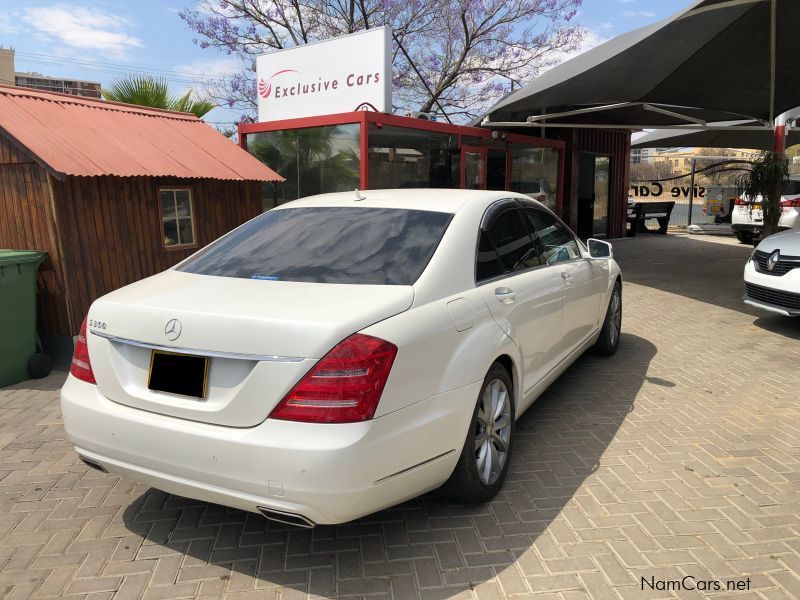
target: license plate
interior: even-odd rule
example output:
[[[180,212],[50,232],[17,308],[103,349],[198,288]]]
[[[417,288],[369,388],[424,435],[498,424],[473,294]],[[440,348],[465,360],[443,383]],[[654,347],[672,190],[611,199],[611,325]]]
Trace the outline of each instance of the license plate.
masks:
[[[754,204],[752,208],[754,210],[759,211],[762,209],[762,205],[759,203],[755,204]]]
[[[148,385],[150,390],[204,399],[206,394],[209,359],[207,357],[190,355],[157,350],[152,350],[151,355]]]

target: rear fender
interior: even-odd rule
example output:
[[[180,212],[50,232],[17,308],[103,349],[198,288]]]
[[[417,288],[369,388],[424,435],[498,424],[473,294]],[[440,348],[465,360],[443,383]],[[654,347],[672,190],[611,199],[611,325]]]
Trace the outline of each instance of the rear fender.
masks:
[[[469,303],[473,317],[471,326],[458,332],[446,304],[454,298],[435,301],[400,314],[365,329],[362,333],[385,339],[397,345],[399,350],[376,413],[377,417],[396,411],[433,396],[470,385],[483,380],[493,362],[501,355],[508,355],[515,366],[513,375],[515,389],[520,389],[518,366],[523,364],[517,347],[492,318],[484,303],[476,293],[462,295]],[[459,329],[469,324],[460,323]]]

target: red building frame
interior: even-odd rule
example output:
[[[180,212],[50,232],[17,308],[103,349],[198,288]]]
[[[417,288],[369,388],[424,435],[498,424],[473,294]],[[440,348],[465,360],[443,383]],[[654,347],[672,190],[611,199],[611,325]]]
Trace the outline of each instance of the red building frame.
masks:
[[[480,143],[484,141],[492,142],[492,145],[478,145],[479,149],[505,149],[507,152],[513,148],[513,144],[522,144],[529,147],[551,148],[557,150],[559,155],[556,203],[559,214],[562,209],[564,189],[564,167],[566,143],[564,141],[514,133],[510,132],[499,134],[484,128],[444,123],[369,111],[342,113],[276,121],[238,124],[239,145],[246,149],[248,134],[315,127],[354,124],[360,125],[360,177],[361,189],[369,189],[369,175],[368,168],[369,124],[374,124],[379,127],[384,125],[456,135],[461,153],[460,170],[461,187],[464,187],[464,148],[475,147],[475,138]],[[510,170],[511,160],[506,160],[506,190],[510,182]],[[497,142],[506,142],[504,147],[496,147]],[[484,168],[484,188],[486,171]]]

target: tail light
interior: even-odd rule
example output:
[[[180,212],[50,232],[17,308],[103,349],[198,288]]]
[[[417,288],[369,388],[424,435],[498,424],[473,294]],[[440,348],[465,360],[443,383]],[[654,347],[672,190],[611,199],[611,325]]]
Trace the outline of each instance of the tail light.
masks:
[[[736,198],[735,203],[736,206],[741,206],[749,204],[744,200],[741,198]]]
[[[781,203],[782,209],[795,208],[800,208],[800,198],[796,198],[789,200],[782,200]]]
[[[76,378],[89,383],[96,384],[96,382],[90,362],[86,337],[87,333],[87,322],[85,318],[82,323],[75,347],[71,364],[70,373]]]
[[[361,334],[354,334],[340,343],[318,362],[273,410],[269,417],[282,420],[322,423],[345,423],[369,420],[373,417],[397,352],[397,346],[378,338]]]

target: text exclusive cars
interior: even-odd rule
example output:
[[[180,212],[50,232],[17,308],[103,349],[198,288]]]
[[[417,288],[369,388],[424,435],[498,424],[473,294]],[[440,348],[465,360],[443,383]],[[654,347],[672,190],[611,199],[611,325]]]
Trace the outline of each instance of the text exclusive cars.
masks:
[[[346,522],[442,486],[451,498],[472,502],[486,501],[499,490],[509,465],[516,419],[566,367],[589,348],[610,356],[619,344],[622,308],[620,271],[606,242],[590,239],[588,250],[552,212],[522,194],[461,190],[373,190],[357,193],[322,195],[291,202],[251,220],[173,268],[102,297],[92,304],[76,345],[71,371],[61,393],[64,424],[79,454],[88,465],[122,475],[169,492],[264,514],[268,518],[304,526]]]

